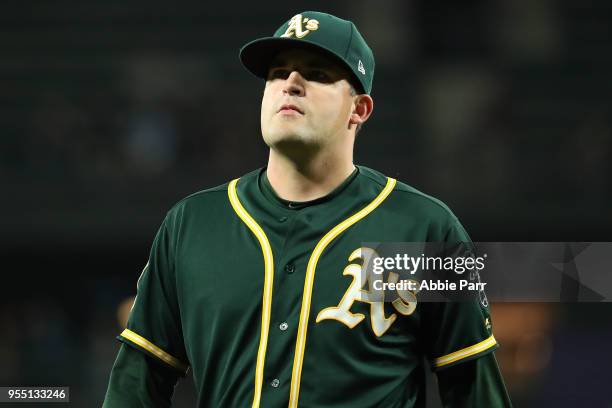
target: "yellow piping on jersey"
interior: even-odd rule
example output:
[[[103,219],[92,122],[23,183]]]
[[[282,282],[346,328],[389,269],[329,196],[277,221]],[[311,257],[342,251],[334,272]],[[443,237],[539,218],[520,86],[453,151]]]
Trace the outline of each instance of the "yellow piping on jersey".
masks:
[[[474,355],[484,351],[496,345],[497,343],[493,335],[490,336],[490,337],[478,343],[473,345],[448,354],[441,357],[436,358],[434,362],[435,367],[441,367],[466,358]]]
[[[386,186],[373,201],[364,208],[331,229],[317,244],[309,260],[306,271],[301,311],[296,344],[291,383],[289,404],[289,408],[296,408],[298,404],[302,367],[307,333],[307,329],[310,312],[310,306],[315,273],[318,261],[326,247],[338,236],[347,229],[368,215],[382,203],[392,191],[396,184],[396,180],[392,178],[388,178]]]
[[[138,334],[128,329],[124,329],[120,336],[132,342],[146,350],[167,364],[183,373],[187,372],[187,365],[182,362],[178,359],[174,357],[146,339]]]
[[[274,271],[273,255],[271,246],[264,231],[248,213],[241,204],[237,195],[236,186],[239,179],[235,179],[229,183],[228,190],[228,194],[230,202],[235,212],[254,234],[258,240],[261,247],[264,259],[264,290],[263,297],[260,342],[258,350],[256,363],[255,384],[254,396],[252,406],[254,408],[258,408],[260,404],[263,375],[267,344],[269,332],[272,298],[272,294]]]

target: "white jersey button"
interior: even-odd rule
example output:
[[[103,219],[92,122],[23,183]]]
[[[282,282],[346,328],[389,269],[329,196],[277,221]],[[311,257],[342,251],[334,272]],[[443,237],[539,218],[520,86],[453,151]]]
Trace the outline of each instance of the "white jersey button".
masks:
[[[270,384],[272,387],[277,388],[280,384],[280,383],[279,379],[276,378],[272,380]]]
[[[287,330],[288,326],[288,323],[284,322],[280,324],[279,327],[280,330],[283,331]]]

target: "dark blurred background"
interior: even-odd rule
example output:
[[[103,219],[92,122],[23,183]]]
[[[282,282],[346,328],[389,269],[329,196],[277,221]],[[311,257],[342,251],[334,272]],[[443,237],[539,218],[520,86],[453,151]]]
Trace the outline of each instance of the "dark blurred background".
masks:
[[[0,177],[2,189],[0,218],[2,270],[0,321],[0,385],[70,385],[73,407],[100,406],[118,343],[112,338],[122,330],[117,315],[121,302],[132,295],[155,232],[169,206],[190,193],[226,182],[266,163],[267,151],[259,132],[259,112],[263,83],[240,67],[238,49],[249,40],[273,33],[280,24],[301,10],[321,10],[355,21],[375,53],[374,114],[357,137],[356,162],[380,170],[446,202],[460,218],[474,241],[612,241],[612,106],[612,36],[612,3],[606,0],[584,2],[567,0],[367,1],[230,3],[89,1],[58,1],[6,2],[0,14]],[[516,406],[610,406],[608,365],[612,362],[611,304],[493,304],[495,330],[502,346],[497,354]],[[193,388],[188,378],[177,387],[176,407],[194,406]]]

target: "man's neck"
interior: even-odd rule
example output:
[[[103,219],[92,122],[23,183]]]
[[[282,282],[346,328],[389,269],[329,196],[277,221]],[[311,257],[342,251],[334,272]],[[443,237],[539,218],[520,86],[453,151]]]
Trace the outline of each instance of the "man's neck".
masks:
[[[267,170],[267,177],[272,187],[278,196],[284,200],[298,202],[310,201],[327,195],[346,180],[355,168],[352,160],[352,156],[339,158],[335,155],[329,155],[319,154],[301,163],[297,163],[290,158],[276,151],[271,148]]]

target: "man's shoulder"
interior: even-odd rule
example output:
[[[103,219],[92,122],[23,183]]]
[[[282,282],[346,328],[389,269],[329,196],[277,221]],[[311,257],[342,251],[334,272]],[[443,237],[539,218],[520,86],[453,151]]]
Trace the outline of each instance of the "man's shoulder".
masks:
[[[444,202],[437,198],[425,193],[406,183],[396,179],[396,183],[392,193],[386,200],[387,206],[395,208],[401,209],[400,213],[412,215],[417,215],[439,218],[443,218],[456,219],[456,217],[449,207]],[[359,166],[361,173],[373,182],[384,186],[389,178],[380,172],[363,166]]]
[[[201,190],[188,195],[177,202],[172,206],[168,212],[170,216],[187,211],[194,212],[209,213],[214,210],[230,208],[228,193],[229,184],[232,182],[229,181],[214,187]],[[256,169],[240,177],[241,183],[252,181],[257,175],[260,169]]]

